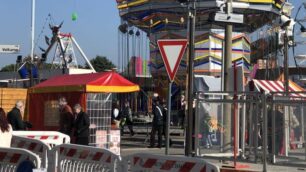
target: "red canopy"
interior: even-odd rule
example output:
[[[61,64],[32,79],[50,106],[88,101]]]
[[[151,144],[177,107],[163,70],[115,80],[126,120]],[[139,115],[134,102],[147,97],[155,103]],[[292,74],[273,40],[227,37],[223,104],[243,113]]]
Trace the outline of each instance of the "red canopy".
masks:
[[[85,74],[63,75],[54,77],[47,80],[35,86],[30,89],[30,93],[36,93],[59,92],[70,92],[74,91],[89,92],[110,92],[114,93],[127,92],[132,92],[139,91],[139,86],[131,82],[120,75],[113,71],[108,72],[98,73]]]

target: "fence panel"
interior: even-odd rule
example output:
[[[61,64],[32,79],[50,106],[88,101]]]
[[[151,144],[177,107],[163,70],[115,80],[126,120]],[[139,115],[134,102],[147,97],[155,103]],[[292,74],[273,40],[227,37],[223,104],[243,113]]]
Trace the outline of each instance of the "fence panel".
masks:
[[[12,172],[17,170],[18,166],[22,163],[26,161],[30,161],[34,166],[34,168],[40,168],[41,164],[40,158],[35,154],[25,149],[15,148],[6,148],[0,147],[0,171],[3,171],[8,172],[12,171]]]
[[[47,144],[41,141],[40,140],[23,137],[17,136],[13,136],[12,139],[11,143],[11,147],[18,148],[22,148],[30,151],[34,153],[40,157],[42,162],[41,166],[44,168],[47,168],[48,160],[48,151],[51,150],[50,146]]]
[[[65,143],[70,143],[70,136],[67,135],[59,132],[53,131],[13,131],[13,135],[18,136],[30,138],[39,140],[47,144],[51,147]]]
[[[49,166],[48,171],[55,171],[59,172],[66,171],[80,172],[87,171],[92,171],[96,172],[103,171],[116,171],[118,164],[120,161],[120,157],[113,153],[105,149],[97,148],[88,146],[84,146],[71,144],[63,144],[52,148],[53,157],[49,157]],[[57,160],[57,163],[52,162]]]
[[[268,139],[270,147],[268,147],[268,151],[272,158],[271,159],[273,163],[284,164],[290,164],[305,165],[306,154],[305,139],[305,117],[304,112],[306,108],[305,99],[305,93],[299,93],[297,92],[293,94],[286,95],[286,93],[276,93],[271,96],[271,101],[268,105]],[[295,95],[304,95],[302,96],[293,96]]]
[[[195,136],[200,136],[195,138],[195,142],[196,154],[200,156],[207,156],[225,159],[230,156],[234,156],[233,151],[236,150],[242,158],[246,158],[251,161],[261,161],[265,170],[267,166],[267,162],[270,162],[285,165],[289,164],[305,166],[306,153],[305,138],[306,127],[305,126],[306,118],[304,114],[306,107],[305,100],[306,96],[306,92],[292,92],[288,93],[282,92],[275,92],[267,94],[248,92],[222,92],[218,93],[212,92],[199,94],[197,98],[195,121]],[[226,119],[227,115],[231,117],[228,123],[232,126],[237,126],[234,131],[234,127],[227,129]],[[230,154],[224,153],[225,144],[229,145]],[[229,144],[225,142],[223,135],[230,135]],[[233,139],[235,134],[237,139]],[[227,95],[227,99],[223,98]]]
[[[121,169],[122,172],[127,171],[139,172],[146,171],[173,172],[197,172],[201,171],[212,172],[220,172],[219,167],[213,164],[208,162],[203,159],[191,157],[180,157],[176,156],[158,155],[143,153],[138,153],[123,158],[122,162]]]

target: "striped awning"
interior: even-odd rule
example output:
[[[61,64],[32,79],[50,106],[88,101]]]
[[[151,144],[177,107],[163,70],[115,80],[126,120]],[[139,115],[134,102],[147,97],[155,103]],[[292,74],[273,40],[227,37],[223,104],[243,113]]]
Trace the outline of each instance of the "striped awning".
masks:
[[[282,92],[285,92],[284,85],[285,84],[281,81],[263,80],[259,80],[253,79],[254,84],[255,86],[258,90],[262,90],[266,93],[275,93],[278,95],[283,95]],[[299,86],[295,83],[293,81],[289,80],[289,88],[290,96],[295,97],[306,97],[306,94],[300,93],[306,90]],[[278,93],[280,94],[277,94]]]

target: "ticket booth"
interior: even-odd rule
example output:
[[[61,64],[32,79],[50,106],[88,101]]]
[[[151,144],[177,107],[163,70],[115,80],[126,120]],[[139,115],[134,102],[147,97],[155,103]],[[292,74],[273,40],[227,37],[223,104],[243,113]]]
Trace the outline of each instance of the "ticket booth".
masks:
[[[139,86],[129,81],[114,71],[109,72],[86,74],[64,75],[54,77],[35,86],[29,89],[28,106],[29,121],[33,124],[33,130],[58,130],[59,126],[59,110],[58,101],[59,97],[66,97],[68,104],[72,107],[78,103],[83,107],[84,111],[88,113],[90,118],[90,129],[89,144],[96,147],[107,148],[120,155],[120,130],[112,129],[111,124],[111,119],[112,97],[113,93],[123,93],[139,91]]]

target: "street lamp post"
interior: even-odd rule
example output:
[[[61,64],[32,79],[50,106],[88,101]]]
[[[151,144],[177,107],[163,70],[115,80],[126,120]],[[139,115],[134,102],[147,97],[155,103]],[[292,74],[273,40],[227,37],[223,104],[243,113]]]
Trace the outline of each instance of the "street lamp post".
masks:
[[[30,87],[34,86],[33,85],[33,70],[32,70],[34,63],[34,45],[35,29],[35,1],[37,0],[32,0],[32,4],[31,17],[31,52],[30,57],[31,59],[29,67],[30,66],[29,72],[30,82]]]
[[[186,128],[187,129],[186,133],[185,142],[186,143],[185,150],[185,155],[187,156],[191,156],[192,154],[192,150],[193,130],[194,126],[193,121],[193,74],[193,67],[194,61],[193,63],[194,57],[194,35],[195,27],[196,7],[196,2],[193,0],[189,0],[189,4],[188,8],[189,8],[188,12],[189,22],[189,42],[188,63],[188,99],[187,97],[188,102],[187,107],[188,107],[187,120],[188,124]]]
[[[230,22],[226,25],[225,32],[225,49],[224,54],[225,52],[224,59],[225,57],[224,62],[225,64],[223,65],[224,69],[223,68],[224,75],[223,73],[224,78],[223,87],[225,91],[229,91],[229,83],[230,79],[229,70],[231,68],[232,64],[232,32],[233,26]],[[230,115],[231,110],[231,106],[229,103],[225,103],[224,108],[223,114],[224,128],[225,129],[223,137],[222,149],[225,153],[226,152],[230,151],[231,147],[231,113]],[[227,14],[233,13],[232,12],[232,0],[228,0],[227,3]],[[225,95],[224,99],[230,99],[230,97],[226,96]]]

